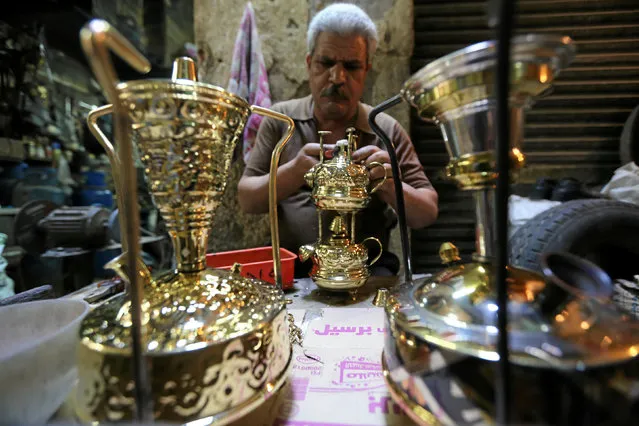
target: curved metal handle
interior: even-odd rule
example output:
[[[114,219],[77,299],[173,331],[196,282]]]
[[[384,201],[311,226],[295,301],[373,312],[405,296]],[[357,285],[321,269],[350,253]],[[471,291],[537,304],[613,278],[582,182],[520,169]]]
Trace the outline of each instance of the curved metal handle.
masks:
[[[368,264],[369,268],[371,266],[378,261],[381,256],[383,252],[383,246],[381,242],[375,237],[368,237],[363,240],[361,244],[364,244],[366,241],[371,240],[375,241],[379,246],[379,252],[377,256]]]
[[[117,170],[117,178],[114,177],[114,180],[119,181],[119,174],[120,162],[118,157],[112,144],[97,124],[97,120],[102,117],[112,113],[113,111],[113,104],[107,104],[92,110],[88,113],[86,121],[90,131],[104,149],[105,150],[115,176]],[[118,191],[121,187],[116,183]]]
[[[113,104],[108,104],[94,109],[89,112],[86,119],[89,130],[106,152],[111,168],[116,190],[116,200],[119,212],[124,212],[123,199],[124,190],[120,174],[120,161],[113,145],[99,127],[97,123],[98,119],[113,112]],[[119,219],[121,235],[126,235],[127,223],[128,218],[121,214]],[[126,237],[121,240],[122,246],[122,251],[125,252],[128,250],[128,243]]]
[[[137,71],[143,73],[148,73],[151,69],[150,62],[125,38],[112,26],[107,22],[100,19],[93,19],[80,30],[80,38],[81,44],[93,72],[98,82],[105,92],[108,100],[112,103],[117,103],[117,91],[116,87],[119,81],[109,54],[109,50],[121,58]]]
[[[268,117],[285,122],[288,126],[285,134],[276,145],[272,153],[271,158],[269,181],[269,211],[273,254],[275,282],[279,289],[283,289],[283,284],[282,280],[279,236],[277,206],[277,171],[282,152],[285,146],[291,138],[294,132],[295,126],[294,122],[290,117],[263,107],[255,106],[249,107],[253,113]]]
[[[366,166],[369,171],[375,168],[376,167],[381,167],[384,171],[384,175],[381,181],[374,186],[369,192],[372,194],[376,192],[386,181],[388,177],[388,173],[386,169],[382,163],[376,162],[371,162]]]

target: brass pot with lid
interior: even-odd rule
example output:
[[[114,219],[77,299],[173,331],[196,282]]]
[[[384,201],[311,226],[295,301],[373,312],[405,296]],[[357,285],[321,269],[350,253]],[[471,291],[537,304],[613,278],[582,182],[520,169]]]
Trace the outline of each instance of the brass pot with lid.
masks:
[[[364,285],[370,275],[369,267],[377,261],[382,253],[382,244],[376,237],[368,237],[358,244],[351,241],[347,228],[341,215],[337,215],[330,224],[331,235],[325,242],[320,240],[315,244],[303,245],[299,251],[300,260],[305,261],[311,259],[313,263],[310,275],[319,288],[331,291],[343,291],[354,290]],[[374,241],[379,247],[379,253],[369,262],[369,251],[365,244],[368,241]]]
[[[312,198],[319,209],[347,212],[354,212],[364,209],[370,201],[370,196],[378,190],[388,178],[383,164],[376,162],[364,165],[353,162],[352,154],[356,148],[357,136],[354,128],[347,129],[348,139],[342,139],[336,143],[332,159],[325,161],[323,136],[331,132],[319,131],[320,155],[320,162],[310,169],[305,175],[305,181],[312,189]],[[381,167],[384,171],[384,176],[380,181],[371,186],[369,175],[370,170],[376,167]]]
[[[218,87],[197,81],[196,65],[189,57],[175,60],[172,78],[118,82],[108,56],[110,49],[140,70],[149,71],[148,62],[109,24],[101,20],[92,20],[81,30],[81,41],[90,63],[111,104],[93,111],[88,117],[89,127],[109,154],[118,195],[123,241],[123,255],[107,264],[128,282],[128,291],[109,300],[92,311],[81,326],[79,352],[79,381],[75,398],[76,414],[83,421],[126,421],[147,412],[147,420],[225,424],[255,408],[281,387],[290,372],[292,353],[285,299],[282,291],[276,204],[276,170],[282,150],[293,133],[294,123],[290,118],[267,109],[249,105],[245,100]],[[287,132],[273,152],[269,186],[271,230],[276,286],[241,276],[239,267],[229,271],[206,268],[205,260],[211,223],[226,186],[234,148],[251,113],[262,114],[288,123]],[[133,253],[139,253],[135,177],[132,160],[134,149],[138,152],[153,200],[165,220],[176,258],[176,269],[154,276]],[[111,113],[114,118],[116,151],[97,125],[98,117]]]

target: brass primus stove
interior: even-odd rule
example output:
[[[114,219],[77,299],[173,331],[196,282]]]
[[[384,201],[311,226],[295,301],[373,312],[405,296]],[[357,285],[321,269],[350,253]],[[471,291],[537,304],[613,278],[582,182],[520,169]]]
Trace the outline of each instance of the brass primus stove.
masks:
[[[320,289],[332,291],[354,291],[365,284],[370,275],[368,267],[378,260],[382,252],[382,244],[376,237],[365,238],[360,244],[356,243],[356,215],[369,204],[371,195],[379,189],[386,179],[386,173],[380,182],[370,188],[369,170],[379,166],[386,172],[382,163],[372,162],[366,166],[354,163],[351,154],[356,150],[357,136],[354,128],[348,128],[347,133],[348,140],[340,140],[336,143],[332,159],[325,161],[323,137],[331,132],[319,130],[320,161],[305,174],[305,180],[312,189],[311,196],[317,208],[319,235],[316,243],[299,247],[299,258],[304,261],[312,258],[313,265],[309,275]],[[368,249],[363,245],[368,241],[375,241],[379,247],[379,254],[368,263]],[[332,217],[329,229],[331,235],[323,236],[323,216]]]
[[[81,31],[82,45],[97,78],[111,104],[93,111],[88,118],[90,127],[109,155],[116,183],[125,247],[122,255],[108,264],[130,283],[126,294],[117,296],[94,309],[86,318],[81,327],[79,357],[79,382],[74,403],[77,415],[81,421],[126,421],[138,416],[147,407],[153,419],[166,422],[226,424],[258,406],[282,386],[290,369],[292,353],[285,299],[282,290],[276,203],[276,171],[282,150],[293,133],[294,123],[290,118],[267,109],[249,105],[245,100],[215,86],[198,82],[194,63],[189,57],[175,60],[172,78],[118,82],[109,55],[109,49],[140,71],[149,72],[149,63],[111,26],[103,20],[92,20]],[[226,186],[234,148],[251,113],[256,113],[286,122],[288,130],[273,152],[269,188],[271,229],[276,286],[241,276],[238,266],[229,271],[206,269],[205,260],[211,223]],[[139,155],[154,202],[166,222],[176,257],[176,270],[153,277],[134,253],[138,253],[137,196],[133,158],[134,148]],[[97,118],[108,113],[113,113],[117,154],[97,125]],[[142,402],[146,376],[148,401]],[[141,362],[132,369],[132,359]]]
[[[377,302],[385,307],[389,331],[383,358],[386,381],[393,395],[413,419],[421,424],[430,424],[434,419],[428,411],[428,404],[415,394],[415,384],[422,385],[421,374],[428,375],[432,347],[495,361],[497,354],[495,270],[493,266],[494,246],[494,193],[497,175],[495,155],[496,139],[496,114],[495,83],[496,43],[489,41],[472,45],[443,57],[427,65],[405,82],[400,94],[375,108],[368,119],[373,130],[389,146],[388,138],[375,123],[375,116],[403,99],[416,109],[421,119],[440,127],[450,159],[445,174],[457,182],[461,190],[473,192],[476,214],[476,252],[471,263],[462,263],[454,246],[449,243],[442,246],[440,256],[448,267],[431,277],[413,281],[411,276],[403,285],[378,293]],[[524,165],[524,156],[521,151],[524,129],[524,110],[532,105],[532,100],[548,90],[558,73],[570,63],[574,54],[574,45],[569,37],[527,35],[514,38],[512,42],[510,109],[510,169],[515,173]],[[510,301],[520,303],[533,302],[545,286],[545,278],[535,273],[510,266],[508,270],[508,296]],[[398,206],[403,206],[400,189],[398,193]],[[392,154],[391,159],[396,165],[396,158]],[[395,375],[400,370],[404,376]]]

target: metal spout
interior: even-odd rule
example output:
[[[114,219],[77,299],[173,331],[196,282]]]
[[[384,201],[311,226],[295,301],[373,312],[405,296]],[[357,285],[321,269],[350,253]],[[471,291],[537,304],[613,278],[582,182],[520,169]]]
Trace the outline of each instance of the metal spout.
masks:
[[[104,266],[104,268],[114,271],[118,276],[128,284],[130,281],[130,277],[128,271],[128,267],[126,257],[128,252],[123,252],[123,253],[109,261]],[[139,280],[141,280],[143,288],[150,288],[147,286],[153,285],[153,279],[149,270],[142,260],[138,256],[137,263],[137,276]]]
[[[304,262],[311,258],[315,253],[315,246],[311,244],[306,244],[308,245],[304,245],[299,248],[299,257],[302,262]]]

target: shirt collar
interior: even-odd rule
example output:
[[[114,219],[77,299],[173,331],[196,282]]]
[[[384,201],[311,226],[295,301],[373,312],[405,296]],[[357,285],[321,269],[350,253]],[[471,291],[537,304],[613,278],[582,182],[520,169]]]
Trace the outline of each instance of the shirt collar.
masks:
[[[290,113],[290,119],[302,121],[313,120],[313,102],[312,95],[307,96],[297,100],[296,104]],[[368,122],[368,117],[372,107],[364,103],[360,102],[358,104],[358,112],[355,127],[356,129],[369,134],[374,134]]]

